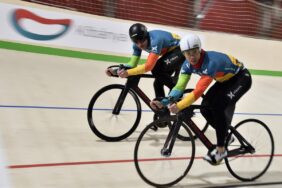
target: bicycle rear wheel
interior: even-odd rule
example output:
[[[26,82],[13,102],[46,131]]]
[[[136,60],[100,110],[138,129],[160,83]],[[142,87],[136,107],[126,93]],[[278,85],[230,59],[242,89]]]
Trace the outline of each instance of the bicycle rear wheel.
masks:
[[[131,135],[137,127],[139,123],[141,116],[141,105],[139,100],[136,94],[130,89],[124,100],[120,110],[118,114],[114,114],[113,110],[116,104],[121,93],[125,89],[124,85],[114,84],[102,88],[94,95],[89,104],[87,114],[88,122],[91,129],[95,135],[102,139],[106,141],[119,141],[124,139]]]
[[[170,130],[172,130],[167,127],[163,128],[156,131],[152,130],[152,127],[156,126],[157,123],[161,123],[169,121],[173,124],[176,120],[175,116],[172,116],[155,121],[147,126],[141,133],[136,143],[134,151],[134,162],[138,173],[143,180],[147,183],[153,186],[159,187],[166,186],[171,186],[177,183],[186,176],[192,165],[195,155],[195,143],[193,139],[190,141],[184,142],[180,139],[176,138],[172,151],[171,155],[165,156],[161,153]],[[192,137],[192,133],[187,126],[183,124],[183,129],[186,130],[186,136]]]
[[[235,126],[235,128],[243,137],[247,142],[251,144],[255,151],[254,153],[248,153],[226,158],[225,161],[228,169],[233,176],[242,181],[252,181],[262,176],[266,172],[270,165],[272,161],[274,153],[274,142],[272,134],[267,125],[260,121],[255,119],[248,119],[242,121]],[[227,138],[228,140],[232,134],[236,140],[230,144],[227,148],[228,152],[232,150],[240,148],[241,151],[243,148],[241,144],[235,134],[232,133],[231,132]]]

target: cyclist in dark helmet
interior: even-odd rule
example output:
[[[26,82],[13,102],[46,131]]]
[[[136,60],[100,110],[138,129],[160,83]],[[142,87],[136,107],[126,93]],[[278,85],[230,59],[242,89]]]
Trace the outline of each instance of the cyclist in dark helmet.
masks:
[[[133,25],[132,25],[129,30],[129,35],[132,41],[132,42],[137,43],[139,42],[137,41],[143,41],[147,39],[149,35],[148,34],[147,28],[142,24],[138,23]]]
[[[127,70],[121,70],[107,69],[106,72],[108,75],[116,73],[123,78],[134,75],[142,74],[149,71],[155,76],[154,87],[156,97],[165,97],[164,86],[165,85],[171,90],[174,86],[180,70],[181,66],[185,59],[185,58],[181,52],[179,44],[180,37],[176,34],[161,30],[156,30],[148,31],[145,25],[138,23],[134,23],[129,29],[129,35],[133,43],[133,53],[130,61],[124,66],[131,67]],[[141,55],[142,51],[145,51],[149,53],[148,57],[145,63],[146,64],[138,65]]]

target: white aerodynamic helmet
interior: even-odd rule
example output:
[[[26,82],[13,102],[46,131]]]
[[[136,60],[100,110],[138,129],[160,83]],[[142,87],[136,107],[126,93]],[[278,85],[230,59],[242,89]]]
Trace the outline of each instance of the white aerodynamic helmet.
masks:
[[[195,48],[199,48],[200,52],[201,50],[201,43],[200,39],[197,35],[193,34],[189,34],[185,36],[180,40],[180,45],[181,51],[185,51]]]

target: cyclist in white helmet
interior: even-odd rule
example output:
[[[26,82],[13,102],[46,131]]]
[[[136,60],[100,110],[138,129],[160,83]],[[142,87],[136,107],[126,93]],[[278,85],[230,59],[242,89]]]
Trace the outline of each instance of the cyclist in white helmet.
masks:
[[[168,99],[164,99],[161,101],[152,101],[151,105],[153,109],[161,108],[167,105],[171,113],[176,113],[187,107],[196,101],[205,91],[215,79],[215,82],[207,92],[202,102],[203,105],[208,106],[208,108],[202,109],[201,112],[209,124],[216,130],[217,142],[217,147],[213,150],[208,152],[208,154],[203,158],[214,165],[218,164],[227,156],[227,152],[224,146],[227,133],[227,126],[231,124],[232,118],[234,113],[236,102],[250,89],[252,82],[250,72],[246,69],[242,63],[232,56],[222,53],[214,51],[204,51],[201,46],[201,42],[199,36],[192,34],[190,34],[181,39],[180,43],[180,47],[186,59],[182,67],[177,84],[168,95],[172,97],[176,100],[182,95],[192,73],[200,75],[200,78],[194,90],[177,103],[169,105]]]

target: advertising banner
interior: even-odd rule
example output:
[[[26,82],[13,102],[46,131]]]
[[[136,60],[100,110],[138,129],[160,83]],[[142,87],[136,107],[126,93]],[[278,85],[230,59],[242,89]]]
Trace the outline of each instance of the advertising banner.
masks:
[[[128,29],[131,24],[112,20],[102,19],[98,17],[87,17],[52,11],[50,11],[34,8],[0,3],[0,20],[1,24],[0,35],[0,40],[8,40],[49,45],[73,48],[79,48],[98,51],[111,52],[125,54],[128,52],[132,45],[128,35]]]

